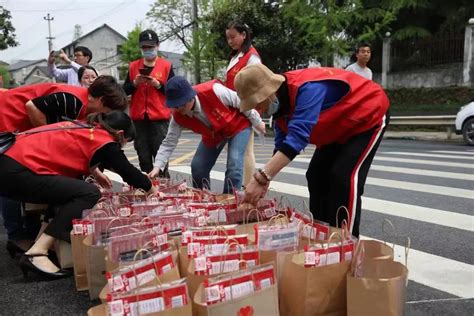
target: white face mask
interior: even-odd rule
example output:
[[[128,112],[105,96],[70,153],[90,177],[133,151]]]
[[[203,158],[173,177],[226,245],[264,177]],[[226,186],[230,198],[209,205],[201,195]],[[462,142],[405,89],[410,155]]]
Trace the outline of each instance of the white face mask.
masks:
[[[280,107],[278,98],[274,98],[276,99],[272,101],[267,111],[267,113],[270,117],[271,116],[276,113],[279,109]]]

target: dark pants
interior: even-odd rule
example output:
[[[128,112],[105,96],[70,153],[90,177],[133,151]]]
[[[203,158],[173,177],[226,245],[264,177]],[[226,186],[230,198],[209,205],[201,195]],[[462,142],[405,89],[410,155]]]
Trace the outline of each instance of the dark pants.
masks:
[[[97,202],[101,195],[98,189],[95,185],[76,179],[68,177],[55,175],[37,175],[14,160],[4,155],[0,155],[0,195],[19,201],[41,204],[48,204],[55,207],[55,213],[54,217],[46,229],[45,233],[60,240],[70,241],[70,232],[72,228],[72,220],[76,218],[81,218],[83,210],[92,208]]]
[[[353,137],[344,144],[329,144],[316,149],[308,168],[306,175],[310,197],[310,208],[314,218],[328,223],[334,227],[345,219],[353,235],[358,237],[361,212],[361,201],[368,172],[389,120],[388,113],[384,124]],[[337,210],[341,206],[347,207],[349,215],[344,210],[339,211],[338,219],[336,219]]]
[[[39,214],[27,214],[22,217],[21,203],[17,201],[11,200],[7,198],[0,196],[0,207],[1,213],[3,218],[4,226],[7,232],[8,239],[13,240],[21,240],[25,239],[34,240],[38,233],[41,226],[41,219]]]
[[[159,148],[167,133],[168,129],[169,121],[165,120],[151,121],[147,117],[143,120],[136,120],[134,123],[136,130],[136,136],[134,142],[134,147],[138,154],[140,169],[144,172],[149,173],[153,168],[153,163]],[[165,172],[168,173],[168,165],[166,165]]]

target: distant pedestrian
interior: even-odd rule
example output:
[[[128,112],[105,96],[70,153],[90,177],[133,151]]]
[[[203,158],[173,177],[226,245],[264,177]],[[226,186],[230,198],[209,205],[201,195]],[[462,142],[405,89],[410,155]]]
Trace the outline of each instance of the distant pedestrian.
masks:
[[[50,73],[53,77],[70,85],[81,86],[80,82],[77,75],[79,70],[81,66],[86,66],[91,62],[92,58],[92,53],[87,47],[81,46],[77,46],[74,50],[74,61],[70,60],[67,54],[62,50],[58,53],[54,51],[51,51],[48,60],[48,68]],[[71,67],[67,69],[58,69],[55,64],[56,56],[60,58],[64,62]]]
[[[159,39],[156,33],[152,30],[145,30],[139,34],[139,44],[143,57],[130,63],[128,72],[123,87],[127,95],[131,95],[130,115],[136,127],[136,137],[134,142],[134,146],[139,158],[139,163],[141,170],[147,173],[153,169],[153,162],[160,146],[167,133],[170,116],[170,110],[165,104],[164,86],[168,80],[174,76],[172,65],[169,61],[158,56]],[[161,175],[169,176],[167,166]]]
[[[370,45],[366,43],[358,45],[354,55],[356,60],[357,61],[347,67],[346,70],[353,72],[369,80],[372,80],[372,71],[367,65],[371,58],[371,54],[372,50]]]

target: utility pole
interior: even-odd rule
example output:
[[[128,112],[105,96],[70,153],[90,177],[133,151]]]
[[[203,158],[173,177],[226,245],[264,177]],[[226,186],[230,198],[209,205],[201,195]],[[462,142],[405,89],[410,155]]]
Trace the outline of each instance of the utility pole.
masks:
[[[198,84],[201,83],[201,71],[200,48],[199,37],[198,14],[198,7],[197,0],[192,0],[192,28],[193,26],[192,33],[193,38],[194,58],[194,65],[195,63],[194,72],[195,70],[194,76],[194,80],[195,80],[194,84]]]
[[[42,18],[48,22],[48,26],[49,36],[45,38],[48,39],[48,48],[50,53],[53,49],[53,47],[52,40],[56,38],[52,37],[51,30],[51,21],[55,20],[54,19],[54,17],[50,16],[49,12],[45,17]]]

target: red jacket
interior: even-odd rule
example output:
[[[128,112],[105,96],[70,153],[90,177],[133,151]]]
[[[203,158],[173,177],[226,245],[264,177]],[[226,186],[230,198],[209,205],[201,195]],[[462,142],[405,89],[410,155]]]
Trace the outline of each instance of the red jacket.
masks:
[[[247,64],[249,60],[252,55],[256,55],[259,56],[259,55],[256,49],[252,46],[251,46],[248,52],[241,57],[240,57],[238,61],[232,68],[227,71],[225,85],[226,87],[235,91],[234,82],[235,77],[238,72],[247,65]]]
[[[223,104],[213,91],[213,85],[219,81],[213,80],[197,85],[193,86],[199,99],[202,110],[207,117],[211,125],[210,129],[198,119],[181,114],[177,111],[173,111],[173,116],[176,122],[182,126],[190,129],[196,133],[201,134],[203,143],[208,146],[216,146],[226,138],[231,138],[241,131],[250,126],[250,122],[237,108],[229,107]]]
[[[140,83],[132,95],[130,110],[130,115],[133,120],[143,120],[145,117],[145,113],[147,113],[149,119],[154,121],[159,120],[169,120],[171,114],[170,109],[166,106],[164,93],[147,83]],[[157,58],[155,65],[150,75],[159,81],[163,87],[166,83],[171,69],[171,63],[163,58]],[[139,69],[144,67],[143,58],[130,63],[129,75],[132,82],[139,73]]]
[[[80,99],[83,104],[81,111],[76,119],[83,119],[86,117],[88,101],[88,89],[81,87],[77,87],[64,84],[48,83],[41,83],[43,84],[29,85],[1,92],[0,93],[0,131],[8,131],[12,132],[17,131],[24,131],[33,128],[28,115],[25,104],[29,101],[38,97],[46,96],[55,93],[63,92],[71,94]]]
[[[53,124],[47,125],[35,128],[31,131],[55,128],[72,127],[77,129],[66,129],[62,130],[46,131],[33,134],[18,135],[15,143],[5,154],[27,168],[36,174],[49,175],[61,175],[76,178],[82,175],[88,175],[90,172],[90,163],[93,156],[96,151],[103,146],[108,143],[114,142],[114,138],[105,130],[99,127],[93,129],[83,128],[78,129],[76,125],[70,122],[61,122]]]
[[[314,82],[326,80],[338,80],[346,83],[349,87],[349,92],[339,101],[328,109],[321,112],[318,120],[312,130],[310,137],[310,143],[320,146],[332,143],[344,143],[352,137],[368,130],[380,124],[389,107],[389,101],[384,91],[379,85],[356,74],[344,70],[333,68],[311,68],[299,70],[290,71],[283,74],[287,79],[290,103],[290,113],[288,117],[279,117],[276,122],[283,132],[288,133],[288,124],[294,111],[298,89],[304,84],[308,82]]]

